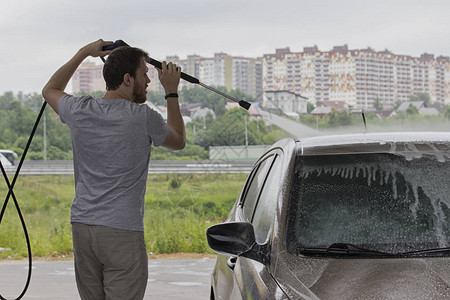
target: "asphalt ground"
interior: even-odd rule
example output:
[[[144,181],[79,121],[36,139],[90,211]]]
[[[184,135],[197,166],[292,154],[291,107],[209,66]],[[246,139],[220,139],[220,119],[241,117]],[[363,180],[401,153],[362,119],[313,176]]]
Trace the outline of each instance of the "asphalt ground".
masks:
[[[180,258],[154,259],[149,259],[149,274],[148,283],[144,299],[161,300],[172,299],[176,300],[209,299],[210,285],[210,275],[216,259],[210,257],[181,259]],[[80,300],[76,287],[73,260],[57,260],[55,261],[37,261],[33,262],[31,283],[26,294],[22,299],[57,300]],[[6,299],[17,299],[25,284],[28,270],[28,261],[6,261],[0,261],[0,294]]]

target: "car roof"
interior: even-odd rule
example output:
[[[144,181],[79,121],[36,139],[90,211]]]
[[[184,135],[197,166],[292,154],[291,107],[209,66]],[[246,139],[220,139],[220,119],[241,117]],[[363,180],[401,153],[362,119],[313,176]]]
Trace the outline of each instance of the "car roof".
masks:
[[[16,153],[14,151],[10,150],[0,149],[0,152],[5,153]]]
[[[361,153],[395,153],[428,152],[434,153],[446,151],[450,153],[450,132],[388,132],[384,133],[362,133],[311,137],[297,140],[297,155],[315,155],[338,154]]]

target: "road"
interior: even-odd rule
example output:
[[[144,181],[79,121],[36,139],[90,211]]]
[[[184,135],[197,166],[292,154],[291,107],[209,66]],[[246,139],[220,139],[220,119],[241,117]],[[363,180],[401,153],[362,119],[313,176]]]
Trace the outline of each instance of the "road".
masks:
[[[149,276],[147,288],[144,299],[161,300],[171,299],[176,300],[209,299],[210,283],[210,275],[216,259],[206,257],[191,259],[149,259]],[[39,261],[33,262],[32,277],[28,291],[22,299],[39,300],[79,300],[75,281],[73,260],[58,260],[56,261]],[[0,294],[7,299],[15,299],[21,292],[25,284],[28,268],[28,261],[0,261]]]

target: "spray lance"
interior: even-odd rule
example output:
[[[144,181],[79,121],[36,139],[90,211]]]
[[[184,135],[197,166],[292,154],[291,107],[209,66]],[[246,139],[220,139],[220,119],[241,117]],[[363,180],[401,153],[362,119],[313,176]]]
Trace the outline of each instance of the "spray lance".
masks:
[[[181,78],[191,83],[199,85],[220,95],[233,101],[238,103],[241,107],[247,110],[250,108],[251,104],[248,102],[243,100],[239,100],[231,96],[211,87],[203,83],[198,79],[183,72],[181,74]],[[125,46],[130,46],[122,40],[116,40],[113,44],[106,46],[102,48],[104,51],[108,50],[112,50],[118,47]],[[147,62],[160,70],[162,67],[162,63],[152,58],[148,58]],[[102,58],[103,62],[105,60]]]

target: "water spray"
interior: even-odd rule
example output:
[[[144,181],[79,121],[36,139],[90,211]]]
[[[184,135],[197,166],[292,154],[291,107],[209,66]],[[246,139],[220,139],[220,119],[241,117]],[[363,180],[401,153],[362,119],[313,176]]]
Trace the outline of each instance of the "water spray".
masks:
[[[201,86],[220,95],[233,101],[238,103],[241,107],[247,110],[250,108],[251,104],[248,102],[243,100],[239,100],[229,95],[207,85],[203,83],[198,79],[194,77],[183,72],[181,72],[181,78],[191,83],[200,85]],[[130,46],[122,40],[117,40],[112,44],[104,47],[101,49],[105,51],[108,50],[112,50],[119,47],[124,46]],[[150,64],[159,69],[162,69],[162,63],[150,57],[146,62]],[[105,60],[102,58],[103,62]]]

